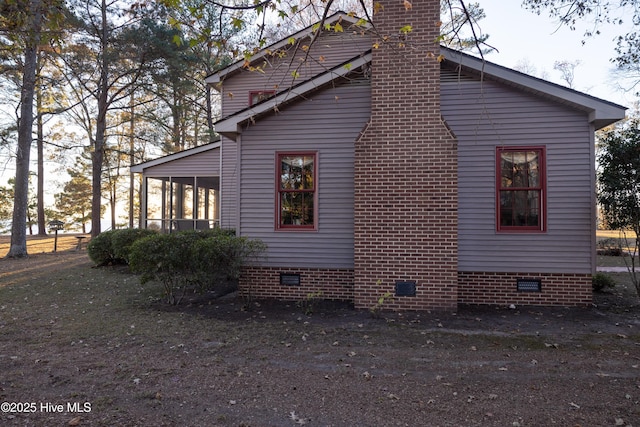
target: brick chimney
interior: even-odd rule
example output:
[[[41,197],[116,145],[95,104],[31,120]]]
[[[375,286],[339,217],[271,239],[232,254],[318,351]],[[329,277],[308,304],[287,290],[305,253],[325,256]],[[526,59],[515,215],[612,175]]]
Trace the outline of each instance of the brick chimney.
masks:
[[[410,310],[442,309],[455,310],[457,303],[457,153],[456,140],[442,119],[440,109],[440,70],[438,45],[440,0],[381,0],[383,8],[374,15],[374,24],[380,40],[378,48],[373,50],[371,86],[372,111],[370,122],[355,145],[355,303],[357,308],[371,308],[387,291],[395,296],[396,290],[410,295],[385,299],[383,309]],[[406,34],[399,30],[412,27]]]

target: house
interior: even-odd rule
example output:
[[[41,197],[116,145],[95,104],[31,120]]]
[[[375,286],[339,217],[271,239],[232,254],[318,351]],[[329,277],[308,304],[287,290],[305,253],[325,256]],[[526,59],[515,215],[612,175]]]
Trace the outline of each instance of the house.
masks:
[[[370,27],[343,13],[328,18],[322,32],[313,26],[261,51],[249,61],[240,61],[206,78],[222,95],[222,119],[215,124],[221,140],[201,150],[169,156],[152,165],[138,165],[138,173],[165,168],[161,175],[170,180],[168,169],[207,154],[212,162],[203,171],[215,185],[215,220],[223,227],[235,228],[238,234],[263,240],[269,247],[266,260],[245,269],[239,287],[254,296],[298,300],[319,291],[324,298],[350,300],[359,308],[369,308],[386,294],[385,307],[397,310],[454,309],[460,304],[588,305],[591,301],[591,279],[595,269],[595,131],[624,117],[625,108],[437,45],[439,1],[414,2],[409,10],[401,2],[386,0]],[[192,198],[191,217],[196,224],[198,202]],[[201,173],[189,166],[180,166],[181,173]],[[409,24],[412,31],[398,31]]]

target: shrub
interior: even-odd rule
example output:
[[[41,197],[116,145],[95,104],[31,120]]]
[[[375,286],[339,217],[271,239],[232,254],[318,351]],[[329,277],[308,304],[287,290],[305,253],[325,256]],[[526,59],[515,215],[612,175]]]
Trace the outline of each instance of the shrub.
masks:
[[[190,290],[201,292],[220,286],[228,286],[229,282],[238,280],[242,266],[247,260],[258,257],[267,248],[260,240],[250,240],[245,237],[237,237],[225,230],[210,230],[205,232],[189,231],[169,234],[150,236],[137,241],[131,246],[130,263],[132,271],[141,274],[141,282],[157,281],[162,284],[166,300],[171,304],[178,304]]]
[[[99,266],[106,265],[112,263],[116,263],[115,251],[112,242],[112,236],[117,230],[110,230],[101,233],[97,236],[92,238],[87,247],[88,255],[93,262]]]
[[[130,228],[126,229],[113,230],[115,231],[111,235],[111,240],[115,258],[121,260],[128,264],[129,262],[131,246],[135,241],[148,236],[157,234],[157,231],[151,229]]]
[[[597,241],[597,254],[607,256],[622,256],[623,252],[621,247],[617,239],[611,238],[608,238]]]
[[[609,275],[599,272],[592,276],[592,287],[594,292],[602,292],[608,289],[615,287],[615,282]]]
[[[89,257],[99,266],[111,264],[128,264],[129,260],[129,254],[132,243],[136,240],[152,234],[158,234],[154,231],[145,229],[118,229],[116,230],[110,230],[103,232],[91,240],[87,248]]]

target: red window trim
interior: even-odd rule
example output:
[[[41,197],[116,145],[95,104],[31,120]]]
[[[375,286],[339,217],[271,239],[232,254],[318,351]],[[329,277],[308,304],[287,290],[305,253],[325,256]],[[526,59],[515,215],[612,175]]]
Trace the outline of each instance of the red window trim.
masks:
[[[496,148],[496,162],[495,177],[496,181],[495,192],[495,202],[496,210],[495,214],[496,228],[497,232],[504,233],[546,233],[547,227],[547,202],[546,197],[547,191],[546,152],[546,146],[500,146]],[[501,180],[501,153],[510,151],[512,152],[535,151],[540,152],[539,172],[540,174],[540,215],[541,217],[539,226],[502,226],[500,219],[500,202]]]
[[[317,231],[318,217],[318,151],[277,151],[275,157],[275,205],[274,209],[275,215],[275,231]],[[314,192],[314,204],[313,213],[314,217],[313,224],[309,225],[281,225],[281,216],[280,203],[281,199],[280,180],[280,176],[281,158],[286,156],[313,156],[314,162],[313,174],[314,176],[312,189],[305,192]]]
[[[275,95],[275,90],[255,90],[249,92],[249,96],[248,103],[249,107],[254,105],[253,100],[254,96],[257,95],[268,95],[265,99],[274,95]]]

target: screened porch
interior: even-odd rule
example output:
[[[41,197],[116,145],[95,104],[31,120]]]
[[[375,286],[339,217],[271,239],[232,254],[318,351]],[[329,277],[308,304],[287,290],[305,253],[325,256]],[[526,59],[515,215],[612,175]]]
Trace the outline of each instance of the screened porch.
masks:
[[[219,227],[219,177],[209,176],[184,176],[150,177],[143,178],[142,217],[142,227],[167,232],[189,230],[204,230]]]

